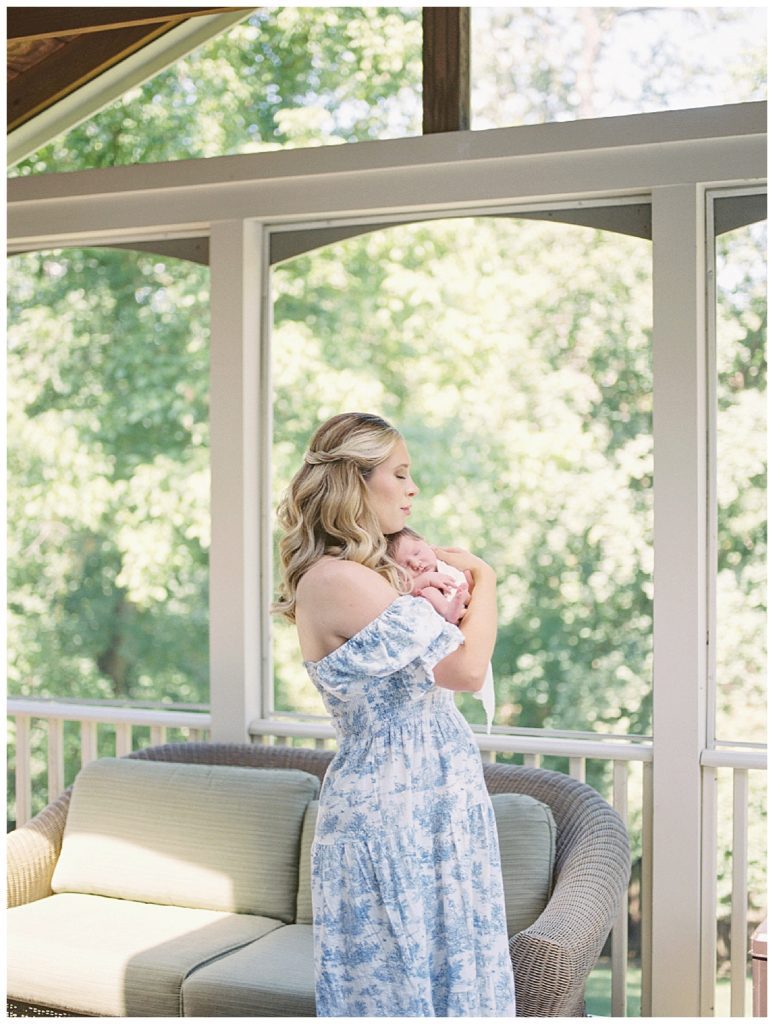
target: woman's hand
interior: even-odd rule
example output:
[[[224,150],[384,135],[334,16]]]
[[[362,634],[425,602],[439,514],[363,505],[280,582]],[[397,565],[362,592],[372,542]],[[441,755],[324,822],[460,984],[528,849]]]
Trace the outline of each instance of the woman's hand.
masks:
[[[434,554],[442,560],[466,573],[470,573],[475,581],[489,574],[494,577],[495,573],[491,566],[482,559],[459,547],[433,547]]]
[[[464,549],[456,547],[439,547],[433,549],[439,559],[462,571],[468,579],[472,579],[473,585],[467,606],[457,625],[464,635],[465,643],[437,664],[433,671],[437,685],[457,690],[479,691],[483,687],[497,634],[497,602],[496,597],[497,581],[495,571],[486,562]]]

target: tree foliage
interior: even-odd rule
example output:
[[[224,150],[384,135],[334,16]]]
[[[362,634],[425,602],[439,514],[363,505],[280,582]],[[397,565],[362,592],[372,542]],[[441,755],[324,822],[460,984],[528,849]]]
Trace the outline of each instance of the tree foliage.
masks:
[[[499,568],[501,619],[495,662],[504,721],[520,725],[647,732],[650,717],[651,535],[651,380],[649,351],[650,287],[648,242],[576,227],[527,221],[473,218],[386,229],[295,260],[276,273],[274,363],[277,445],[275,496],[284,488],[318,419],[352,405],[376,410],[401,426],[413,452],[415,476],[427,498],[419,496],[415,526],[436,542],[469,544]],[[298,700],[296,673],[282,695],[288,708]],[[569,282],[566,267],[585,265]],[[610,265],[627,268],[611,278]]]

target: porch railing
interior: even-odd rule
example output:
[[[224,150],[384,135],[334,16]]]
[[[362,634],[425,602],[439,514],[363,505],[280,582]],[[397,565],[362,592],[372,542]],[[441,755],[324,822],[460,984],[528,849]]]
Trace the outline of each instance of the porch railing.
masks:
[[[649,738],[609,736],[588,733],[494,727],[490,736],[473,728],[484,761],[494,762],[498,753],[523,755],[524,765],[538,767],[546,756],[566,759],[570,776],[585,782],[588,762],[599,761],[610,765],[611,785],[608,798],[632,831],[632,812],[641,807],[642,821],[641,904],[641,1016],[651,1016],[651,940],[653,828],[652,744]],[[143,745],[134,734],[134,727],[150,728],[150,745],[167,742],[169,730],[182,730],[182,739],[205,740],[212,721],[207,711],[170,708],[142,708],[11,698],[8,702],[8,713],[15,723],[14,763],[17,826],[28,820],[32,813],[31,722],[43,722],[46,730],[48,799],[53,800],[65,789],[64,722],[71,721],[79,724],[81,766],[98,757],[97,728],[101,724],[113,731],[115,756],[122,756]],[[748,919],[747,804],[748,772],[767,769],[765,750],[704,750],[701,760],[703,784],[703,846],[705,861],[703,897],[702,972],[702,1016],[714,1016],[717,966],[717,891],[715,866],[718,848],[717,771],[732,770],[734,790],[733,809],[731,943],[731,1016],[745,1015]],[[253,742],[281,745],[293,739],[322,748],[336,748],[336,732],[326,720],[279,716],[271,719],[255,719],[248,728]],[[628,908],[625,900],[611,935],[611,1015],[627,1016]]]
[[[47,734],[47,781],[49,802],[54,800],[66,789],[64,729],[65,722],[77,722],[80,729],[80,765],[84,766],[98,757],[98,726],[102,724],[113,728],[115,756],[124,756],[141,746],[133,732],[134,727],[150,728],[150,745],[165,743],[170,729],[181,729],[188,740],[206,739],[211,723],[209,712],[182,710],[173,706],[168,709],[118,706],[105,702],[89,704],[28,698],[9,698],[8,715],[15,721],[15,794],[17,827],[30,819],[32,812],[32,785],[31,728],[33,720],[43,723]]]

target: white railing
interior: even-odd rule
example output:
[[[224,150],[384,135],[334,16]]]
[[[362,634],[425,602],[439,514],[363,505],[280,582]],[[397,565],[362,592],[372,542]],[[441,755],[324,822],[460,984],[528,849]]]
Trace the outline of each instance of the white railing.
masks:
[[[522,755],[526,766],[539,767],[544,757],[567,757],[569,775],[585,782],[587,761],[609,762],[613,771],[610,801],[631,830],[633,812],[642,808],[641,916],[642,1016],[651,1016],[652,969],[651,938],[653,830],[653,746],[648,738],[609,736],[588,733],[494,727],[490,736],[473,726],[483,761],[495,762],[497,753]],[[179,709],[174,706],[149,708],[12,698],[8,702],[8,715],[15,720],[16,818],[18,825],[30,819],[32,806],[31,737],[32,721],[45,723],[47,735],[47,764],[48,800],[53,800],[65,790],[64,749],[64,722],[78,722],[80,727],[80,762],[83,766],[98,756],[97,729],[101,723],[113,731],[115,756],[124,756],[141,745],[133,734],[134,727],[150,727],[150,745],[166,743],[169,729],[182,730],[186,740],[206,740],[212,720],[208,712]],[[733,771],[732,897],[731,932],[731,1016],[744,1016],[747,964],[748,898],[748,772],[767,769],[766,752],[761,749],[733,750],[704,750],[701,759],[703,786],[703,848],[702,1016],[714,1016],[717,973],[717,899],[716,866],[718,847],[717,771]],[[321,749],[336,748],[336,732],[326,719],[314,718],[305,721],[289,716],[254,720],[248,729],[253,742],[280,745],[293,738],[305,739]],[[623,1018],[627,1013],[628,905],[624,900],[611,937],[611,1015]],[[632,768],[640,763],[639,780]]]
[[[178,710],[173,705],[168,709],[117,706],[107,703],[85,704],[27,698],[8,698],[8,715],[15,720],[15,793],[17,826],[24,824],[32,816],[32,784],[31,729],[33,720],[44,723],[47,735],[47,777],[49,802],[55,800],[66,788],[65,765],[64,722],[77,722],[80,727],[80,765],[84,766],[98,757],[98,726],[103,723],[114,731],[114,756],[123,756],[140,747],[133,732],[134,727],[150,727],[150,745],[164,744],[169,729],[182,729],[188,739],[206,739],[212,721],[208,712]]]
[[[717,970],[717,932],[718,770],[730,770],[732,774],[733,796],[732,800],[730,970],[730,1017],[745,1017],[748,957],[748,807],[749,771],[767,771],[767,755],[765,749],[732,750],[717,748],[704,750],[701,758],[702,778],[703,925],[701,943],[702,969],[701,1016],[715,1016],[715,1005]]]

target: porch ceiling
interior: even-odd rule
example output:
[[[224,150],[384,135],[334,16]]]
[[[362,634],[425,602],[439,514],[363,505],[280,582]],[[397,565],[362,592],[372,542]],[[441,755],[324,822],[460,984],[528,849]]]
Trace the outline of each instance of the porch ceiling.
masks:
[[[8,83],[7,130],[11,132],[167,33],[194,18],[242,11],[246,13],[254,8],[218,7],[214,8],[90,7],[9,7],[7,11],[7,67]]]

